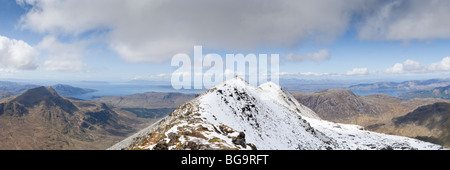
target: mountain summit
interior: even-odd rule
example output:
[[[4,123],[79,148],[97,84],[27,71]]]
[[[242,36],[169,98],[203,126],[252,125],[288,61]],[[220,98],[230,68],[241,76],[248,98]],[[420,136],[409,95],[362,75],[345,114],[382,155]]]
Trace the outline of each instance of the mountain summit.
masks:
[[[104,149],[121,140],[130,133],[134,132],[134,128],[127,125],[134,124],[138,124],[137,119],[130,118],[126,114],[117,111],[100,102],[92,101],[74,100],[60,96],[52,87],[38,87],[29,90],[19,95],[4,99],[0,103],[0,149],[40,149]]]
[[[368,131],[359,126],[334,123],[322,120],[315,112],[300,103],[289,93],[277,85],[271,82],[263,84],[258,87],[252,86],[240,78],[236,77],[225,82],[201,94],[196,98],[180,106],[168,116],[154,124],[119,143],[109,149],[260,149],[265,150],[280,149],[284,150],[305,149],[313,150],[322,149],[444,149],[441,146],[409,138],[382,134]]]
[[[59,107],[66,112],[73,112],[78,110],[76,106],[72,104],[69,100],[63,98],[63,97],[59,96],[57,92],[51,87],[45,87],[41,86],[43,87],[39,87],[27,90],[27,91],[15,97],[11,102],[16,102],[22,104],[26,107],[34,107],[32,106],[43,104],[48,107],[55,107],[55,106]]]

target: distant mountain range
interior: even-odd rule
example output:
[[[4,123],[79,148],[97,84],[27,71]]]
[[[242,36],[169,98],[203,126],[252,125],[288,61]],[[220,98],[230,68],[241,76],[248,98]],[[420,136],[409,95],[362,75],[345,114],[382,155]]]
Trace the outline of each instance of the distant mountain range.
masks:
[[[17,95],[22,93],[26,91],[33,88],[40,87],[39,85],[18,83],[6,81],[0,81],[0,99],[12,96],[13,95]],[[57,84],[52,86],[52,87],[58,94],[66,97],[76,95],[84,94],[93,92],[97,91],[97,90],[85,88],[80,88],[62,84]]]
[[[421,90],[410,92],[399,94],[399,97],[407,99],[418,98],[437,98],[449,100],[450,98],[450,86],[446,86],[444,87],[439,87],[429,90]]]
[[[280,86],[289,91],[293,91],[310,92],[320,91],[328,89],[340,89],[349,87],[352,83],[353,82],[349,82],[337,80],[324,79],[320,80],[315,80],[295,79],[280,79]]]
[[[385,116],[390,118],[402,115],[412,111],[420,106],[446,101],[439,99],[421,99],[405,100],[387,95],[383,94],[379,94],[364,96],[359,96],[348,90],[338,89],[330,89],[319,92],[309,93],[291,92],[296,99],[300,102],[313,110],[324,119],[336,122],[345,123],[351,123],[366,126],[372,125],[379,121],[383,121]]]
[[[58,84],[56,85],[51,86],[59,95],[64,96],[70,96],[83,94],[90,93],[97,91],[97,90],[86,88],[73,87],[73,86],[61,84]]]
[[[40,87],[37,85],[29,84],[25,84],[13,82],[5,81],[0,81],[0,91],[10,92],[11,93],[15,95],[22,93],[27,90],[33,88]]]
[[[380,92],[393,91],[403,91],[424,90],[429,90],[437,87],[441,87],[450,85],[450,79],[431,79],[427,80],[416,80],[400,82],[401,83],[393,82],[380,82],[364,84],[353,85],[348,87],[347,89],[349,90],[356,91],[376,91]]]
[[[36,149],[40,150],[55,149],[104,149],[108,147],[151,122],[152,119],[146,119],[137,117],[132,113],[109,107],[104,103],[93,101],[78,100],[62,97],[51,87],[39,87],[30,89],[19,95],[3,99],[0,103],[0,150],[9,149]]]

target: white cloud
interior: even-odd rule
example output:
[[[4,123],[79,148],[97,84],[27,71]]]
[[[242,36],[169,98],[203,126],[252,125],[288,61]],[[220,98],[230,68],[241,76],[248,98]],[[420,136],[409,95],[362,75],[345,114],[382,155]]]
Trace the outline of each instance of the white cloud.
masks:
[[[318,62],[321,61],[327,60],[330,58],[330,54],[328,50],[329,49],[323,49],[315,53],[309,53],[305,55],[299,54],[297,54],[291,53],[285,56],[285,59],[288,61],[295,62],[299,62],[309,60]]]
[[[447,57],[443,58],[440,62],[434,63],[432,63],[429,67],[428,65],[428,70],[434,72],[446,71],[450,71],[450,57]]]
[[[0,36],[0,65],[4,68],[0,68],[4,72],[14,72],[17,70],[33,70],[38,67],[37,62],[37,58],[39,54],[38,51],[25,42],[21,40],[11,39],[7,37]]]
[[[352,76],[359,75],[365,75],[369,74],[369,72],[367,68],[355,68],[351,70],[346,72],[346,75]]]
[[[38,49],[46,53],[46,58],[44,62],[44,66],[46,70],[51,71],[79,71],[86,67],[82,60],[83,58],[82,52],[86,45],[86,42],[81,41],[72,44],[59,42],[54,36],[46,36],[37,46]]]
[[[395,74],[416,73],[430,73],[441,72],[450,71],[450,57],[445,57],[439,62],[433,63],[427,66],[422,65],[418,62],[413,60],[408,59],[402,63],[396,63],[393,67],[386,69],[386,73],[391,74]]]
[[[422,66],[419,62],[412,60],[408,59],[401,63],[396,63],[393,67],[386,69],[386,73],[393,74],[414,73],[422,73],[429,72],[425,66]]]
[[[199,0],[182,1],[172,0],[155,0],[151,1],[139,0],[66,0],[62,1],[46,0],[16,0],[17,3],[27,8],[27,13],[23,15],[18,24],[19,28],[30,30],[46,35],[51,35],[57,38],[61,36],[67,36],[82,40],[81,35],[100,30],[104,31],[102,39],[114,51],[127,61],[134,62],[150,62],[157,63],[169,60],[174,55],[178,53],[190,53],[195,45],[202,45],[209,50],[252,52],[261,48],[269,49],[278,48],[288,51],[293,49],[306,40],[322,42],[330,42],[347,31],[349,27],[356,26],[359,38],[365,40],[416,40],[426,40],[438,38],[450,38],[450,22],[448,22],[450,1],[446,0],[388,0],[384,1],[376,0],[299,0],[295,1],[285,0],[274,1],[270,0],[253,0],[243,1],[235,0],[221,1]],[[46,58],[48,70],[66,71],[83,69],[82,52],[85,48],[78,48],[79,52],[48,52],[53,54]],[[284,57],[288,61],[294,62],[310,60],[318,62],[329,59],[330,54],[327,48],[315,53],[303,54],[292,53]],[[407,72],[421,72],[444,69],[444,65],[437,64],[431,68],[414,68],[414,64],[399,63],[385,72],[400,74]],[[78,66],[65,68],[56,66],[59,61],[63,65],[70,60]],[[33,69],[37,66],[30,64],[28,68]],[[73,42],[70,46],[76,46],[77,42]],[[46,49],[58,49],[52,47]]]
[[[86,32],[99,29],[108,30],[107,41],[112,50],[116,51],[124,60],[135,62],[159,62],[167,60],[177,53],[191,52],[194,45],[202,45],[206,48],[214,50],[253,50],[261,47],[278,48],[293,48],[305,38],[320,41],[331,41],[346,31],[353,14],[378,1],[344,0],[317,0],[313,1],[307,0],[292,1],[284,0],[278,1],[262,0],[237,1],[239,0],[223,1],[197,0],[187,1],[166,0],[162,1],[122,0],[75,0],[55,1],[33,0],[16,0],[20,4],[27,4],[33,7],[21,18],[20,27],[45,34],[60,35],[79,35]]]
[[[385,1],[386,3],[382,3],[378,8],[374,8],[369,12],[366,13],[366,20],[361,25],[359,35],[360,39],[373,40],[427,40],[439,38],[450,38],[450,22],[448,22],[450,17],[450,10],[447,9],[450,5],[450,1],[446,0],[396,0],[392,1]]]
[[[298,75],[305,76],[326,76],[333,75],[335,74],[326,73],[322,73],[308,72],[301,72],[303,73],[298,73]]]
[[[403,74],[405,72],[403,66],[403,64],[401,63],[396,63],[393,67],[386,69],[386,73],[393,74]]]
[[[424,71],[424,67],[420,65],[420,63],[416,61],[408,59],[409,60],[406,60],[403,64],[403,68],[405,71],[412,72],[422,72]]]

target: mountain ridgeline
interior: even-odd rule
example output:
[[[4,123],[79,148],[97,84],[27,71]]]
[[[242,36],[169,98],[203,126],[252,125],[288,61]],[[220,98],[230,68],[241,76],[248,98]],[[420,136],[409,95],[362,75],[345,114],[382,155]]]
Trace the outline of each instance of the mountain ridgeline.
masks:
[[[385,108],[381,107],[371,104],[368,100],[363,97],[356,95],[349,90],[337,89],[330,89],[319,92],[313,93],[309,93],[291,92],[296,99],[301,103],[305,105],[313,110],[320,115],[323,119],[332,121],[341,122],[351,119],[357,115],[363,114],[376,116],[377,115],[385,110]]]
[[[312,110],[298,102],[290,93],[270,82],[257,87],[252,86],[243,80],[236,77],[221,84],[199,95],[194,99],[180,106],[165,118],[118,143],[108,149],[153,149],[158,150],[171,149],[175,150],[182,149],[260,149],[264,150],[271,149],[305,149],[309,150],[326,149],[444,149],[441,146],[409,138],[378,133],[365,130],[360,126],[334,123],[323,120]]]
[[[348,90],[338,89],[331,89],[312,93],[291,92],[296,99],[300,102],[313,110],[324,119],[327,120],[336,122],[356,124],[366,126],[378,121],[384,121],[387,117],[389,120],[393,117],[400,116],[412,111],[418,107],[428,104],[432,104],[436,102],[442,102],[442,99],[424,98],[420,98],[409,100],[405,100],[384,94],[378,94],[363,96],[359,96]]]
[[[90,93],[97,91],[97,90],[86,88],[72,87],[74,86],[59,84],[55,84],[57,85],[53,85],[52,87],[59,95],[64,96],[68,96],[79,95],[83,94]]]
[[[33,88],[11,100],[12,103],[17,103],[21,104],[25,107],[33,107],[37,105],[41,105],[41,104],[48,108],[51,107],[56,106],[68,113],[70,113],[78,110],[78,108],[69,101],[65,99],[58,95],[58,94],[53,88],[49,87],[45,87],[41,87]]]
[[[409,99],[418,98],[438,98],[448,100],[450,99],[450,86],[447,86],[443,87],[439,87],[429,90],[421,90],[410,92],[403,93],[398,96],[401,98]]]
[[[6,81],[0,81],[0,99],[6,98],[9,97],[20,94],[30,89],[40,87],[39,85],[18,83]],[[97,90],[86,88],[73,87],[73,86],[61,84],[58,84],[51,86],[59,95],[68,97],[69,96],[77,95],[95,92]]]
[[[332,90],[325,90],[320,92],[308,93],[292,92],[296,99],[316,112],[320,116],[326,120],[342,123],[349,123],[363,126],[368,129],[383,133],[405,136],[419,139],[450,147],[450,140],[448,137],[449,127],[446,123],[449,117],[448,101],[436,98],[415,98],[410,100],[406,100],[382,94],[363,96],[356,95],[349,90],[334,89]]]
[[[362,84],[354,85],[350,86],[346,89],[356,91],[376,91],[380,92],[399,91],[404,91],[425,90],[429,90],[437,87],[441,87],[450,85],[450,79],[430,79],[426,80],[416,80],[400,82],[401,83],[393,82],[381,82]]]
[[[51,87],[38,87],[30,89],[19,95],[4,99],[0,103],[0,149],[84,149],[104,149],[115,143],[131,133],[135,132],[138,125],[143,123],[141,119],[134,117],[132,114],[108,107],[106,104],[100,102],[69,99],[61,96]]]
[[[445,149],[441,146],[450,147],[449,128],[448,120],[450,105],[447,100],[435,98],[417,98],[406,100],[382,94],[359,96],[348,90],[331,89],[313,93],[288,92],[277,85],[269,82],[258,87],[251,86],[243,80],[236,77],[221,84],[199,95],[193,94],[153,92],[123,96],[102,97],[99,101],[89,101],[72,98],[63,97],[57,89],[71,92],[87,92],[91,90],[62,85],[47,87],[38,86],[27,90],[16,96],[10,92],[1,93],[5,98],[0,101],[0,149],[152,149],[159,150],[170,149],[174,150],[185,149],[300,149]]]

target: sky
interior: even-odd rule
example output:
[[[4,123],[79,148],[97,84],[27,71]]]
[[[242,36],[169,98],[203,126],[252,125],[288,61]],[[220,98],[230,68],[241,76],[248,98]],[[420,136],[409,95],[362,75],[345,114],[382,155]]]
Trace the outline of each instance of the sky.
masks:
[[[170,65],[172,57],[180,52],[193,56],[194,46],[203,46],[203,54],[214,53],[224,56],[229,53],[234,54],[280,54],[280,78],[314,79],[385,80],[412,80],[450,77],[450,6],[450,0],[300,0],[295,1],[283,0],[278,1],[266,0],[233,0],[221,1],[199,0],[182,1],[172,0],[0,0],[0,79],[62,80],[91,81],[168,80],[177,68]]]

